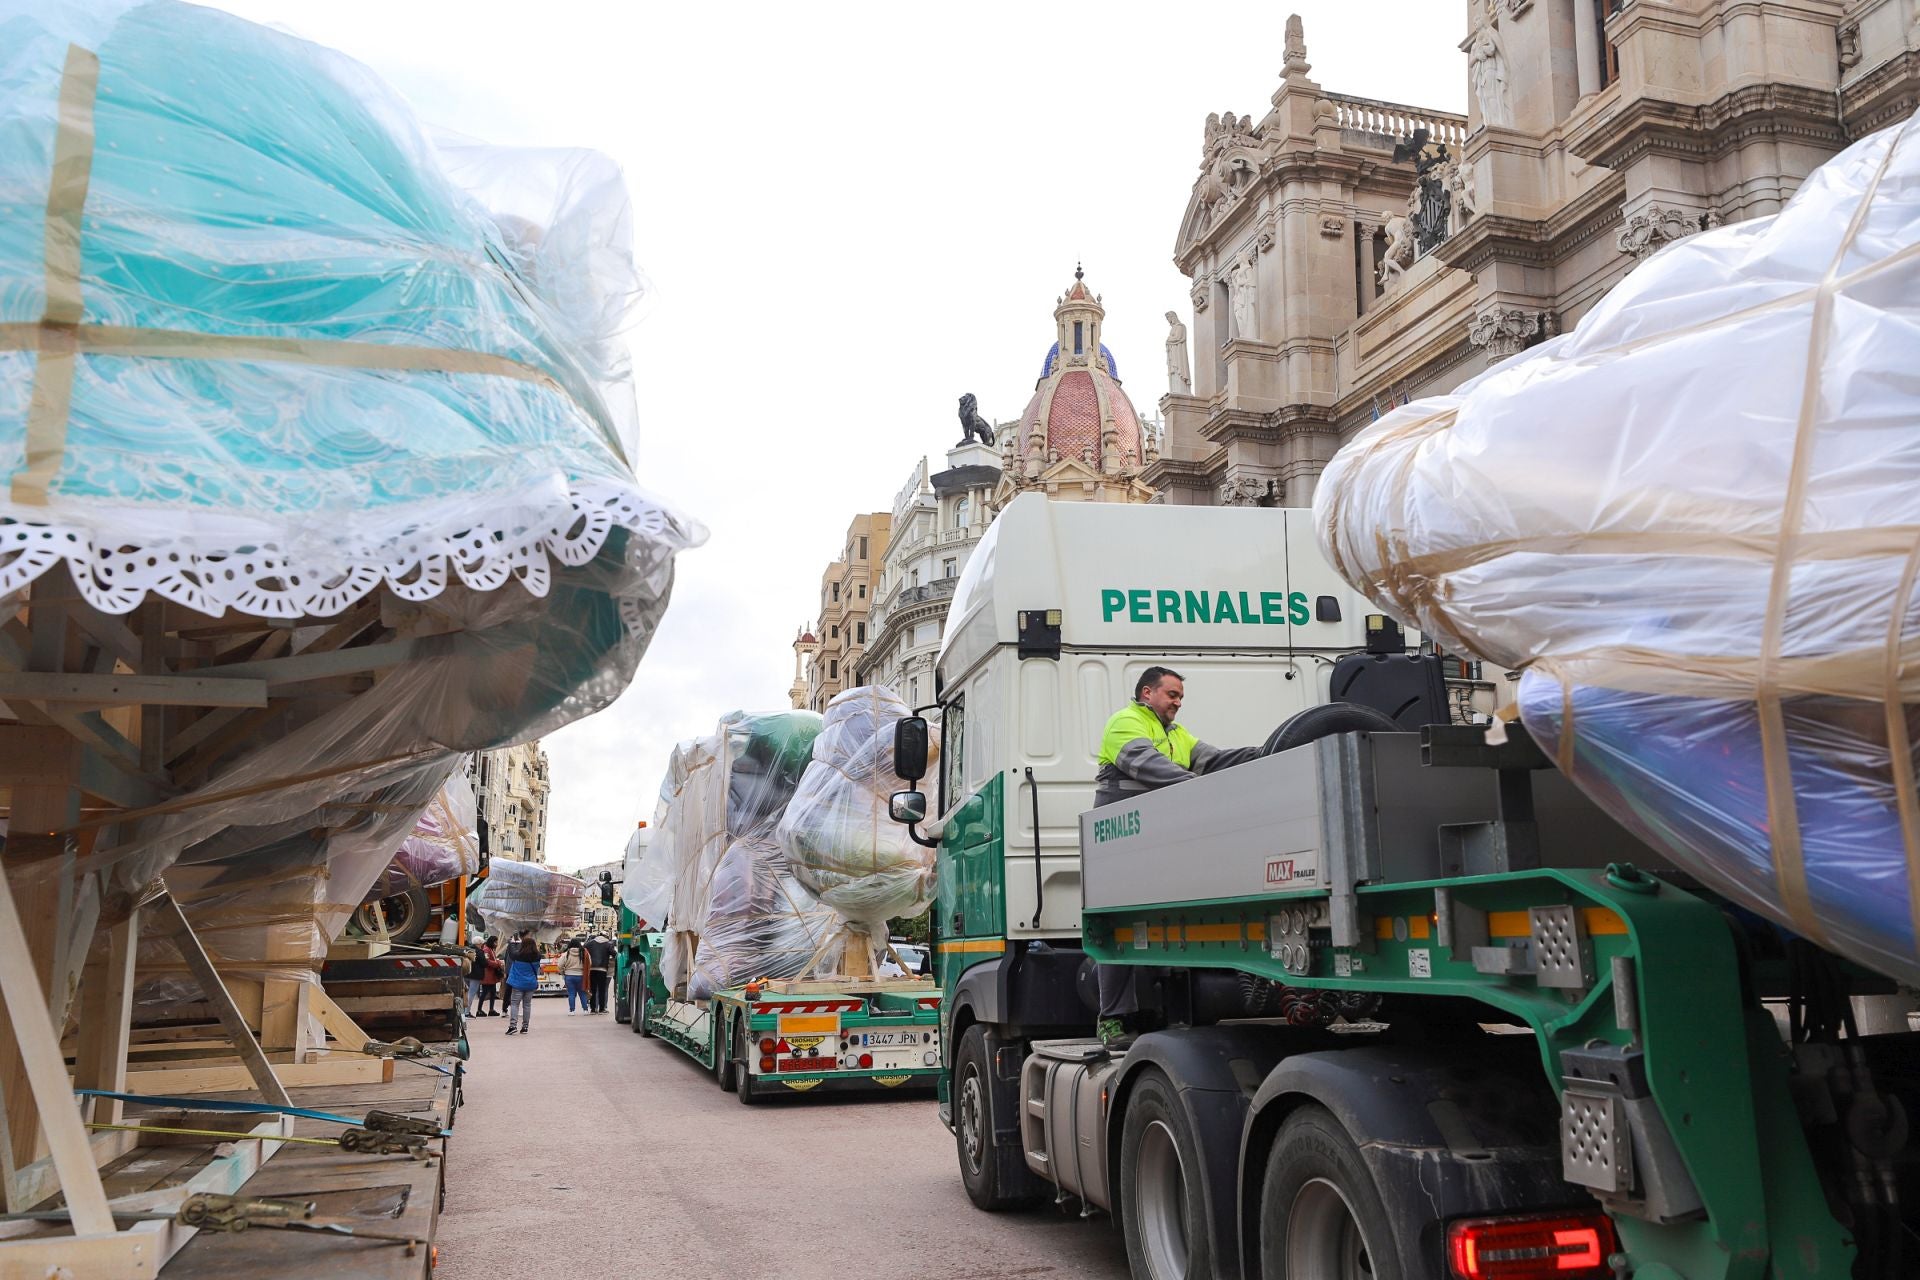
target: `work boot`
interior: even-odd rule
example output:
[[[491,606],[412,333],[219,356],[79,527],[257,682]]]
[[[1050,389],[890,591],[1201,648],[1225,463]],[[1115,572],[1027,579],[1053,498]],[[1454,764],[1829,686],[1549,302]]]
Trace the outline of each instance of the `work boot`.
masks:
[[[1126,1027],[1122,1019],[1116,1018],[1102,1018],[1097,1023],[1096,1034],[1106,1049],[1110,1051],[1122,1050],[1131,1045],[1135,1037]]]

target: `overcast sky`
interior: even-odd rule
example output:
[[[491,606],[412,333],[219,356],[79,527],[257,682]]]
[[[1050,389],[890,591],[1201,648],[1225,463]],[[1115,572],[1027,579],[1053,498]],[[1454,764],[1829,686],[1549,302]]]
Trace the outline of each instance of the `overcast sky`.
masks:
[[[819,578],[855,512],[887,510],[918,459],[957,441],[956,399],[970,390],[995,422],[1019,413],[1053,336],[1051,311],[1079,259],[1107,308],[1105,335],[1129,394],[1148,415],[1164,388],[1165,311],[1188,313],[1187,283],[1171,264],[1173,239],[1196,173],[1207,113],[1263,114],[1281,76],[1284,4],[752,4],[429,3],[424,0],[222,0],[219,6],[342,50],[375,68],[429,121],[493,143],[596,147],[623,165],[634,201],[637,256],[655,287],[633,340],[643,430],[636,466],[641,483],[708,525],[712,540],[681,558],[675,598],[631,689],[611,709],[551,736],[550,862],[566,870],[617,857],[636,818],[649,817],[672,743],[708,732],[726,710],[784,708],[793,670],[792,635],[816,610]],[[1299,0],[1314,79],[1331,91],[1464,112],[1466,4],[1458,0]]]

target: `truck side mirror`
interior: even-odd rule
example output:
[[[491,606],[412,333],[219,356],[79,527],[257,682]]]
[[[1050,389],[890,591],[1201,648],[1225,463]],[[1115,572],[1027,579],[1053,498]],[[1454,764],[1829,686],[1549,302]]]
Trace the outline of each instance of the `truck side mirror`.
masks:
[[[610,871],[602,871],[599,878],[598,885],[600,902],[604,906],[612,907],[614,900],[613,878]]]
[[[923,792],[915,790],[894,792],[890,797],[889,812],[893,821],[911,826],[925,820],[926,816],[926,798]]]
[[[912,716],[899,720],[895,726],[893,753],[894,757],[894,771],[901,779],[916,783],[926,775],[929,743],[928,725],[924,717]],[[924,817],[924,796],[922,807]]]

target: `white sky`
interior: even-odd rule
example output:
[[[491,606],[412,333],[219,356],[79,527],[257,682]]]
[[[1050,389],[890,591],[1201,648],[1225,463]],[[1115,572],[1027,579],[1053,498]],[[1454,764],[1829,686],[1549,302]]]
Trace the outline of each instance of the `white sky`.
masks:
[[[633,340],[643,426],[636,468],[642,484],[707,524],[712,541],[681,557],[675,599],[631,689],[610,709],[551,736],[550,862],[566,870],[618,856],[635,819],[650,816],[671,744],[709,731],[726,710],[784,708],[793,668],[791,637],[816,612],[819,577],[857,511],[887,510],[918,459],[957,441],[956,399],[971,390],[994,422],[1023,407],[1053,336],[1051,310],[1079,259],[1106,306],[1105,338],[1133,401],[1149,415],[1164,387],[1165,311],[1189,312],[1186,282],[1169,260],[1210,110],[1262,116],[1279,81],[1287,7],[1267,4],[769,4],[426,3],[421,0],[221,0],[218,6],[337,48],[370,65],[409,99],[422,119],[492,143],[596,147],[621,162],[633,194],[637,256],[656,288]],[[1298,0],[1315,80],[1331,91],[1464,111],[1463,0]]]

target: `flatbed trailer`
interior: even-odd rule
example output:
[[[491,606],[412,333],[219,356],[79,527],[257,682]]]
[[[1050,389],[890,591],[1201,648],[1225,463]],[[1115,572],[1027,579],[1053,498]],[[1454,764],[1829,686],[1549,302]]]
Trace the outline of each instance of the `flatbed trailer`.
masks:
[[[720,1086],[748,1106],[775,1092],[932,1089],[940,1075],[940,991],[931,981],[912,979],[764,982],[720,991],[703,1001],[675,999],[660,977],[659,959],[666,939],[662,933],[632,930],[632,920],[623,915],[616,1007],[637,1035],[659,1039],[684,1053],[712,1073]]]

